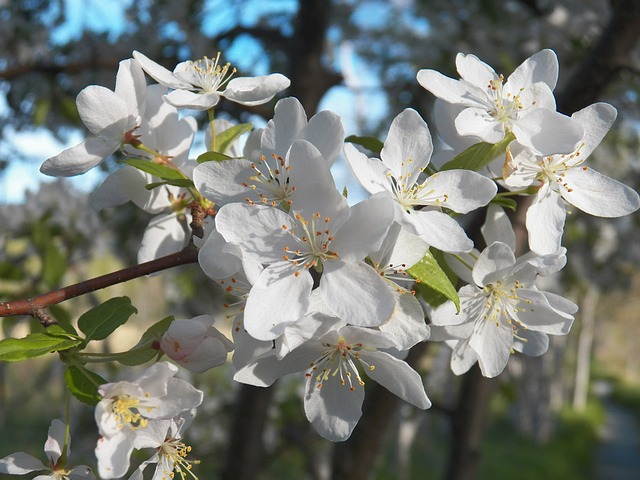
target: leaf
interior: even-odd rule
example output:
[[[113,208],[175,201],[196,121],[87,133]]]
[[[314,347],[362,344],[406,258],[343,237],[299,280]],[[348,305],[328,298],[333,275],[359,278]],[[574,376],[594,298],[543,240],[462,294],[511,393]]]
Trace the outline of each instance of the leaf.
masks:
[[[171,185],[186,188],[194,187],[195,186],[192,180],[188,179],[181,178],[179,179],[165,180],[165,181],[147,184],[145,187],[148,190],[152,190],[158,187],[165,185]]]
[[[83,367],[72,365],[66,367],[64,374],[69,391],[80,401],[91,406],[95,406],[100,401],[101,397],[98,391],[98,386],[109,383],[99,375]]]
[[[516,137],[510,132],[505,135],[503,140],[495,144],[483,142],[474,145],[468,148],[446,163],[441,167],[440,171],[456,169],[464,169],[477,171],[484,167],[499,156],[505,154],[507,147]]]
[[[131,305],[131,300],[127,297],[114,297],[86,312],[78,319],[78,327],[86,336],[85,342],[93,340],[102,340],[109,336],[114,330],[126,322],[132,314],[137,313],[137,309]]]
[[[129,351],[118,355],[118,361],[125,365],[132,366],[141,364],[151,360],[160,353],[159,344],[164,334],[174,320],[174,316],[169,316],[154,324],[145,331],[141,337],[140,341]]]
[[[36,332],[28,334],[26,337],[18,339],[14,338],[8,338],[0,341],[0,361],[11,362],[21,361],[26,359],[39,357],[52,352],[66,350],[74,347],[82,343],[82,339],[69,334],[65,332],[60,327],[52,326],[45,332]]]
[[[455,287],[452,281],[440,265],[431,251],[428,251],[424,257],[419,262],[408,269],[407,272],[420,283],[416,284],[416,289],[422,293],[426,287],[442,295],[448,299],[453,301],[458,311],[460,310],[460,301]],[[424,297],[427,302],[429,297]]]
[[[217,152],[208,151],[198,156],[197,161],[198,163],[202,163],[210,161],[220,161],[229,160],[233,159],[233,158],[225,154]]]
[[[216,138],[217,152],[223,154],[230,148],[234,141],[238,138],[243,134],[250,131],[253,127],[252,123],[245,123],[243,124],[239,124],[229,128],[217,134],[216,133]]]
[[[374,137],[359,136],[351,135],[345,138],[345,142],[349,142],[351,143],[360,145],[375,153],[380,153],[383,147],[383,142]]]
[[[61,249],[57,246],[55,242],[51,240],[46,244],[43,256],[42,279],[45,284],[51,288],[56,288],[65,273],[67,269],[67,260],[65,255]]]
[[[184,175],[180,172],[168,166],[152,162],[147,160],[133,159],[123,159],[121,162],[145,172],[165,180],[170,180],[185,179]]]
[[[490,204],[493,204],[501,206],[505,208],[508,208],[512,210],[512,211],[516,211],[517,206],[517,202],[512,198],[496,195],[490,202]]]

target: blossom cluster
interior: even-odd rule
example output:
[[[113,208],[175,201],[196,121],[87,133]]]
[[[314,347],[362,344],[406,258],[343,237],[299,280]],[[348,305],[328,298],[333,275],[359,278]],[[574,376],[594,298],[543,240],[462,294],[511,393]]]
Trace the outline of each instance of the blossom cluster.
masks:
[[[319,435],[335,442],[347,439],[361,416],[366,382],[373,380],[419,409],[431,407],[421,374],[403,360],[411,347],[423,341],[443,341],[452,348],[451,369],[461,375],[477,363],[485,377],[499,376],[514,352],[537,357],[548,349],[548,335],[564,335],[570,330],[578,306],[562,296],[536,288],[536,278],[556,273],[567,263],[562,237],[567,208],[573,206],[595,216],[618,217],[639,209],[640,197],[630,188],[596,172],[584,163],[611,127],[617,113],[612,106],[599,102],[569,116],[557,112],[553,93],[559,72],[555,52],[546,49],[525,60],[507,79],[473,55],[458,54],[456,64],[460,79],[451,79],[433,70],[419,70],[418,83],[438,98],[436,120],[448,147],[435,152],[429,126],[415,110],[408,108],[395,117],[379,150],[348,141],[339,115],[325,110],[309,118],[298,100],[290,97],[276,101],[273,118],[260,130],[213,116],[221,99],[250,106],[266,103],[290,85],[281,74],[242,78],[218,57],[179,64],[172,73],[137,51],[120,65],[114,90],[90,85],[76,99],[81,118],[93,136],[43,163],[42,173],[61,177],[83,173],[116,152],[124,164],[92,194],[92,204],[99,209],[130,202],[154,215],[145,232],[137,259],[142,263],[178,251],[192,243],[199,249],[199,267],[234,299],[225,305],[225,317],[231,321],[233,342],[213,326],[212,311],[190,320],[174,320],[159,345],[163,354],[189,370],[200,372],[224,363],[231,349],[235,381],[265,387],[284,375],[299,373],[305,380],[304,411]],[[158,450],[152,461],[171,472],[186,419],[202,399],[201,393],[182,380],[174,379],[175,367],[158,362],[136,381],[103,385],[96,414],[101,436],[97,449],[100,473],[105,479],[125,476],[133,449],[152,447]],[[511,223],[499,204],[506,195],[535,195],[526,215],[530,252],[519,256]],[[334,179],[331,168],[341,154],[369,196],[354,205]],[[487,247],[479,252],[464,228],[463,216],[487,206],[482,234]],[[207,151],[195,158],[192,150],[198,122],[180,109],[208,111]],[[448,300],[437,305],[416,293],[416,281],[444,293]],[[493,146],[492,155],[475,164],[464,154],[480,144]],[[462,285],[458,292],[441,284],[445,268],[455,273]],[[447,264],[437,264],[435,253],[440,251]],[[158,83],[147,85],[146,74]]]

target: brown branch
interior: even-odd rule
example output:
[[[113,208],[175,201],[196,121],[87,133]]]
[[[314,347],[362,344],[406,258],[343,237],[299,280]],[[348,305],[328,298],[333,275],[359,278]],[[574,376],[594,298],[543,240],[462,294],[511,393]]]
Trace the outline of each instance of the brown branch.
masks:
[[[198,250],[193,244],[189,244],[182,251],[134,266],[81,282],[28,299],[11,302],[0,302],[0,317],[7,317],[19,315],[29,315],[39,318],[43,317],[41,311],[46,308],[72,298],[114,285],[174,267],[197,262],[198,256]]]

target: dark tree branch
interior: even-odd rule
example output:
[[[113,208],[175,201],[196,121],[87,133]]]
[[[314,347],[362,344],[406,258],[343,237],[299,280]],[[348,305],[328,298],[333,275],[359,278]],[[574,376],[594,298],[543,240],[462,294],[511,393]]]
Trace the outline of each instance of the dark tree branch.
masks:
[[[179,252],[134,266],[130,267],[53,291],[25,300],[21,300],[13,302],[0,302],[0,317],[7,317],[19,315],[30,315],[43,320],[42,310],[46,308],[72,298],[114,285],[174,267],[198,262],[198,250],[193,244],[189,244],[186,248]]]
[[[25,75],[36,73],[48,75],[67,74],[75,74],[83,72],[89,69],[94,69],[98,68],[108,70],[113,70],[118,66],[119,60],[112,58],[100,58],[96,57],[77,61],[69,63],[36,63],[16,66],[0,71],[0,79],[10,81]]]
[[[556,95],[558,111],[568,114],[575,112],[602,98],[605,88],[614,81],[621,71],[628,68],[630,52],[637,46],[640,35],[640,2],[636,0],[612,0],[613,13],[608,25],[590,51],[573,73],[564,89]]]

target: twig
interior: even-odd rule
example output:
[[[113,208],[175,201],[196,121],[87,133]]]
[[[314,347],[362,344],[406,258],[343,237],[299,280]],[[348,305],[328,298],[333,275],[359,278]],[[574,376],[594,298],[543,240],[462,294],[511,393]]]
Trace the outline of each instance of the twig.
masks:
[[[196,263],[198,258],[198,249],[191,243],[181,251],[157,259],[91,279],[37,296],[26,300],[0,303],[0,317],[7,317],[19,315],[29,315],[41,319],[41,310],[69,299],[130,280],[181,265]]]

